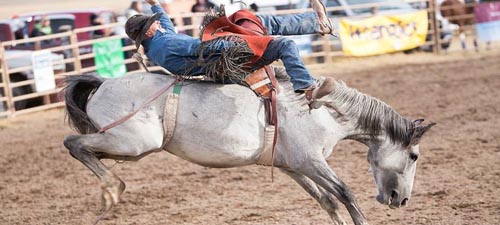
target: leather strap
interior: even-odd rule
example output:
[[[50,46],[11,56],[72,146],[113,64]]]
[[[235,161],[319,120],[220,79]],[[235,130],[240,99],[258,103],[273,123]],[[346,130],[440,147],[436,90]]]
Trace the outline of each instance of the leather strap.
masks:
[[[164,93],[171,87],[176,84],[182,79],[180,76],[176,76],[176,79],[170,84],[165,86],[159,90],[151,96],[139,107],[134,111],[125,116],[118,120],[106,126],[105,126],[98,131],[98,133],[102,133],[121,124],[129,119],[139,112],[142,109],[149,104],[155,100]]]
[[[274,162],[276,150],[276,146],[278,137],[278,119],[277,100],[278,84],[275,76],[274,69],[270,66],[265,66],[266,73],[271,82],[267,84],[270,90],[270,97],[262,97],[264,100],[264,104],[266,120],[267,124],[271,125],[275,127],[274,132],[273,142],[271,152],[271,175],[272,183],[274,180]]]
[[[270,86],[271,89],[275,89],[279,94],[279,89],[278,82],[275,75],[275,72],[272,66],[268,65],[264,67],[266,71],[268,77],[271,81],[272,86]]]
[[[277,142],[278,132],[279,127],[278,129],[277,107],[277,103],[276,90],[274,87],[271,91],[271,101],[270,99],[271,107],[271,120],[270,124],[275,126],[273,142],[272,146],[271,169],[271,173],[272,183],[274,179],[274,163],[276,146]]]

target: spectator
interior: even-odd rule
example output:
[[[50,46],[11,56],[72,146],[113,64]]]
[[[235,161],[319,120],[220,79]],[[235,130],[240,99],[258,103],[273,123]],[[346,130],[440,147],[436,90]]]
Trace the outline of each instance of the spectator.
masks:
[[[249,7],[251,8],[249,10],[254,12],[258,12],[259,8],[257,4],[253,3],[252,4],[251,3]]]
[[[207,0],[196,0],[196,3],[192,6],[191,11],[191,12],[195,13],[196,12],[204,12],[211,8],[215,8],[215,4]],[[167,13],[168,15],[168,12]]]
[[[132,0],[130,6],[125,12],[125,16],[127,19],[133,16],[134,15],[138,14],[143,12],[142,3],[142,1],[138,0]]]
[[[100,29],[91,31],[91,37],[94,38],[98,38],[106,36],[112,35],[112,31],[111,28],[107,28],[103,29]],[[96,14],[92,13],[90,16],[90,26],[99,26],[104,24],[102,18]]]
[[[31,37],[35,37],[52,34],[52,29],[50,25],[50,20],[48,16],[43,16],[40,21],[38,21],[35,25],[33,30],[31,34]]]
[[[26,30],[25,22],[20,19],[18,15],[13,15],[11,20],[10,25],[12,32],[14,33],[15,39],[23,39],[25,34]]]
[[[214,8],[215,6],[216,5],[207,0],[196,0],[196,3],[192,5],[191,10],[191,12],[195,13],[198,12],[205,12],[210,8]],[[194,23],[199,23],[197,22],[195,17],[184,17],[182,18],[184,25],[191,25]],[[184,30],[184,33],[190,36],[192,36],[194,35],[194,31],[191,29],[186,29],[188,30]],[[195,19],[195,21],[192,20]]]
[[[90,16],[90,26],[98,26],[103,24],[101,18],[100,20],[99,16],[93,13]],[[105,36],[105,34],[103,30],[101,29],[97,29],[99,30],[95,30],[91,31],[91,37],[93,38],[97,38]]]

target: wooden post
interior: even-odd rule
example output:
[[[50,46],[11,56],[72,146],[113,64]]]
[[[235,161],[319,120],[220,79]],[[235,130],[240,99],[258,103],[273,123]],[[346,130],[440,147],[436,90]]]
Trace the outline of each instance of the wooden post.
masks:
[[[43,95],[43,104],[46,105],[50,104],[51,103],[50,99],[50,95],[48,93],[47,95]]]
[[[436,1],[434,0],[429,0],[429,11],[430,15],[429,17],[431,24],[431,30],[433,33],[432,37],[433,43],[433,52],[438,55],[441,51],[439,23],[436,16],[436,6]]]
[[[80,56],[79,48],[78,44],[77,33],[73,31],[72,32],[70,38],[70,43],[72,47],[72,54],[75,60],[74,63],[74,70],[78,73],[76,74],[81,74],[82,66]]]
[[[201,23],[200,19],[198,19],[200,18],[194,15],[196,14],[191,14],[191,25],[197,24]],[[201,30],[199,29],[192,29],[192,33],[193,37],[199,37],[200,35]]]
[[[322,35],[323,43],[323,51],[325,55],[324,59],[324,63],[328,65],[330,65],[332,62],[333,61],[331,56],[330,55],[331,49],[329,41],[330,35],[324,35],[323,37]]]
[[[333,58],[330,54],[331,52],[330,39],[330,35],[328,34],[322,36],[323,42],[323,50],[325,55],[324,62],[326,64],[329,66],[333,63]],[[325,68],[327,67],[322,67]]]
[[[7,61],[6,62],[5,46],[0,41],[0,54],[1,58],[0,61],[2,69],[2,80],[5,85],[4,88],[4,92],[7,98],[7,108],[8,112],[10,112],[8,116],[11,117],[14,115],[15,110],[15,106],[14,106],[12,89],[10,86],[10,76]]]

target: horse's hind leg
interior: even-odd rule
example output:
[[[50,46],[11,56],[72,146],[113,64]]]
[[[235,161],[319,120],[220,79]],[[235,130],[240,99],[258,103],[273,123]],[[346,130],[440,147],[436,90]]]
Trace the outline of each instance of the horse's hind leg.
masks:
[[[104,210],[109,210],[113,205],[118,203],[121,195],[125,188],[125,183],[117,176],[108,169],[99,159],[96,154],[100,149],[104,149],[111,146],[113,144],[105,134],[89,134],[87,135],[71,135],[66,137],[64,141],[65,147],[69,149],[70,154],[81,162],[97,176],[101,182],[102,193]]]
[[[318,201],[321,206],[329,215],[335,225],[346,225],[345,221],[342,217],[339,211],[339,207],[333,195],[326,191],[311,180],[303,175],[297,173],[290,170],[281,169],[283,170],[281,171],[288,175],[293,179],[305,190],[315,199]]]

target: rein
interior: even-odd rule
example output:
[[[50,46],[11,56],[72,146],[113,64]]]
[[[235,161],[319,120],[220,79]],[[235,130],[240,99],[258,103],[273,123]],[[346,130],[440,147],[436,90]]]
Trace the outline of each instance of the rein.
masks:
[[[98,131],[98,133],[102,133],[121,124],[129,119],[139,112],[142,109],[155,100],[173,86],[183,80],[183,78],[179,76],[176,76],[176,79],[170,84],[165,86],[159,90],[151,96],[139,107],[134,111],[125,116],[118,120],[102,128]]]

